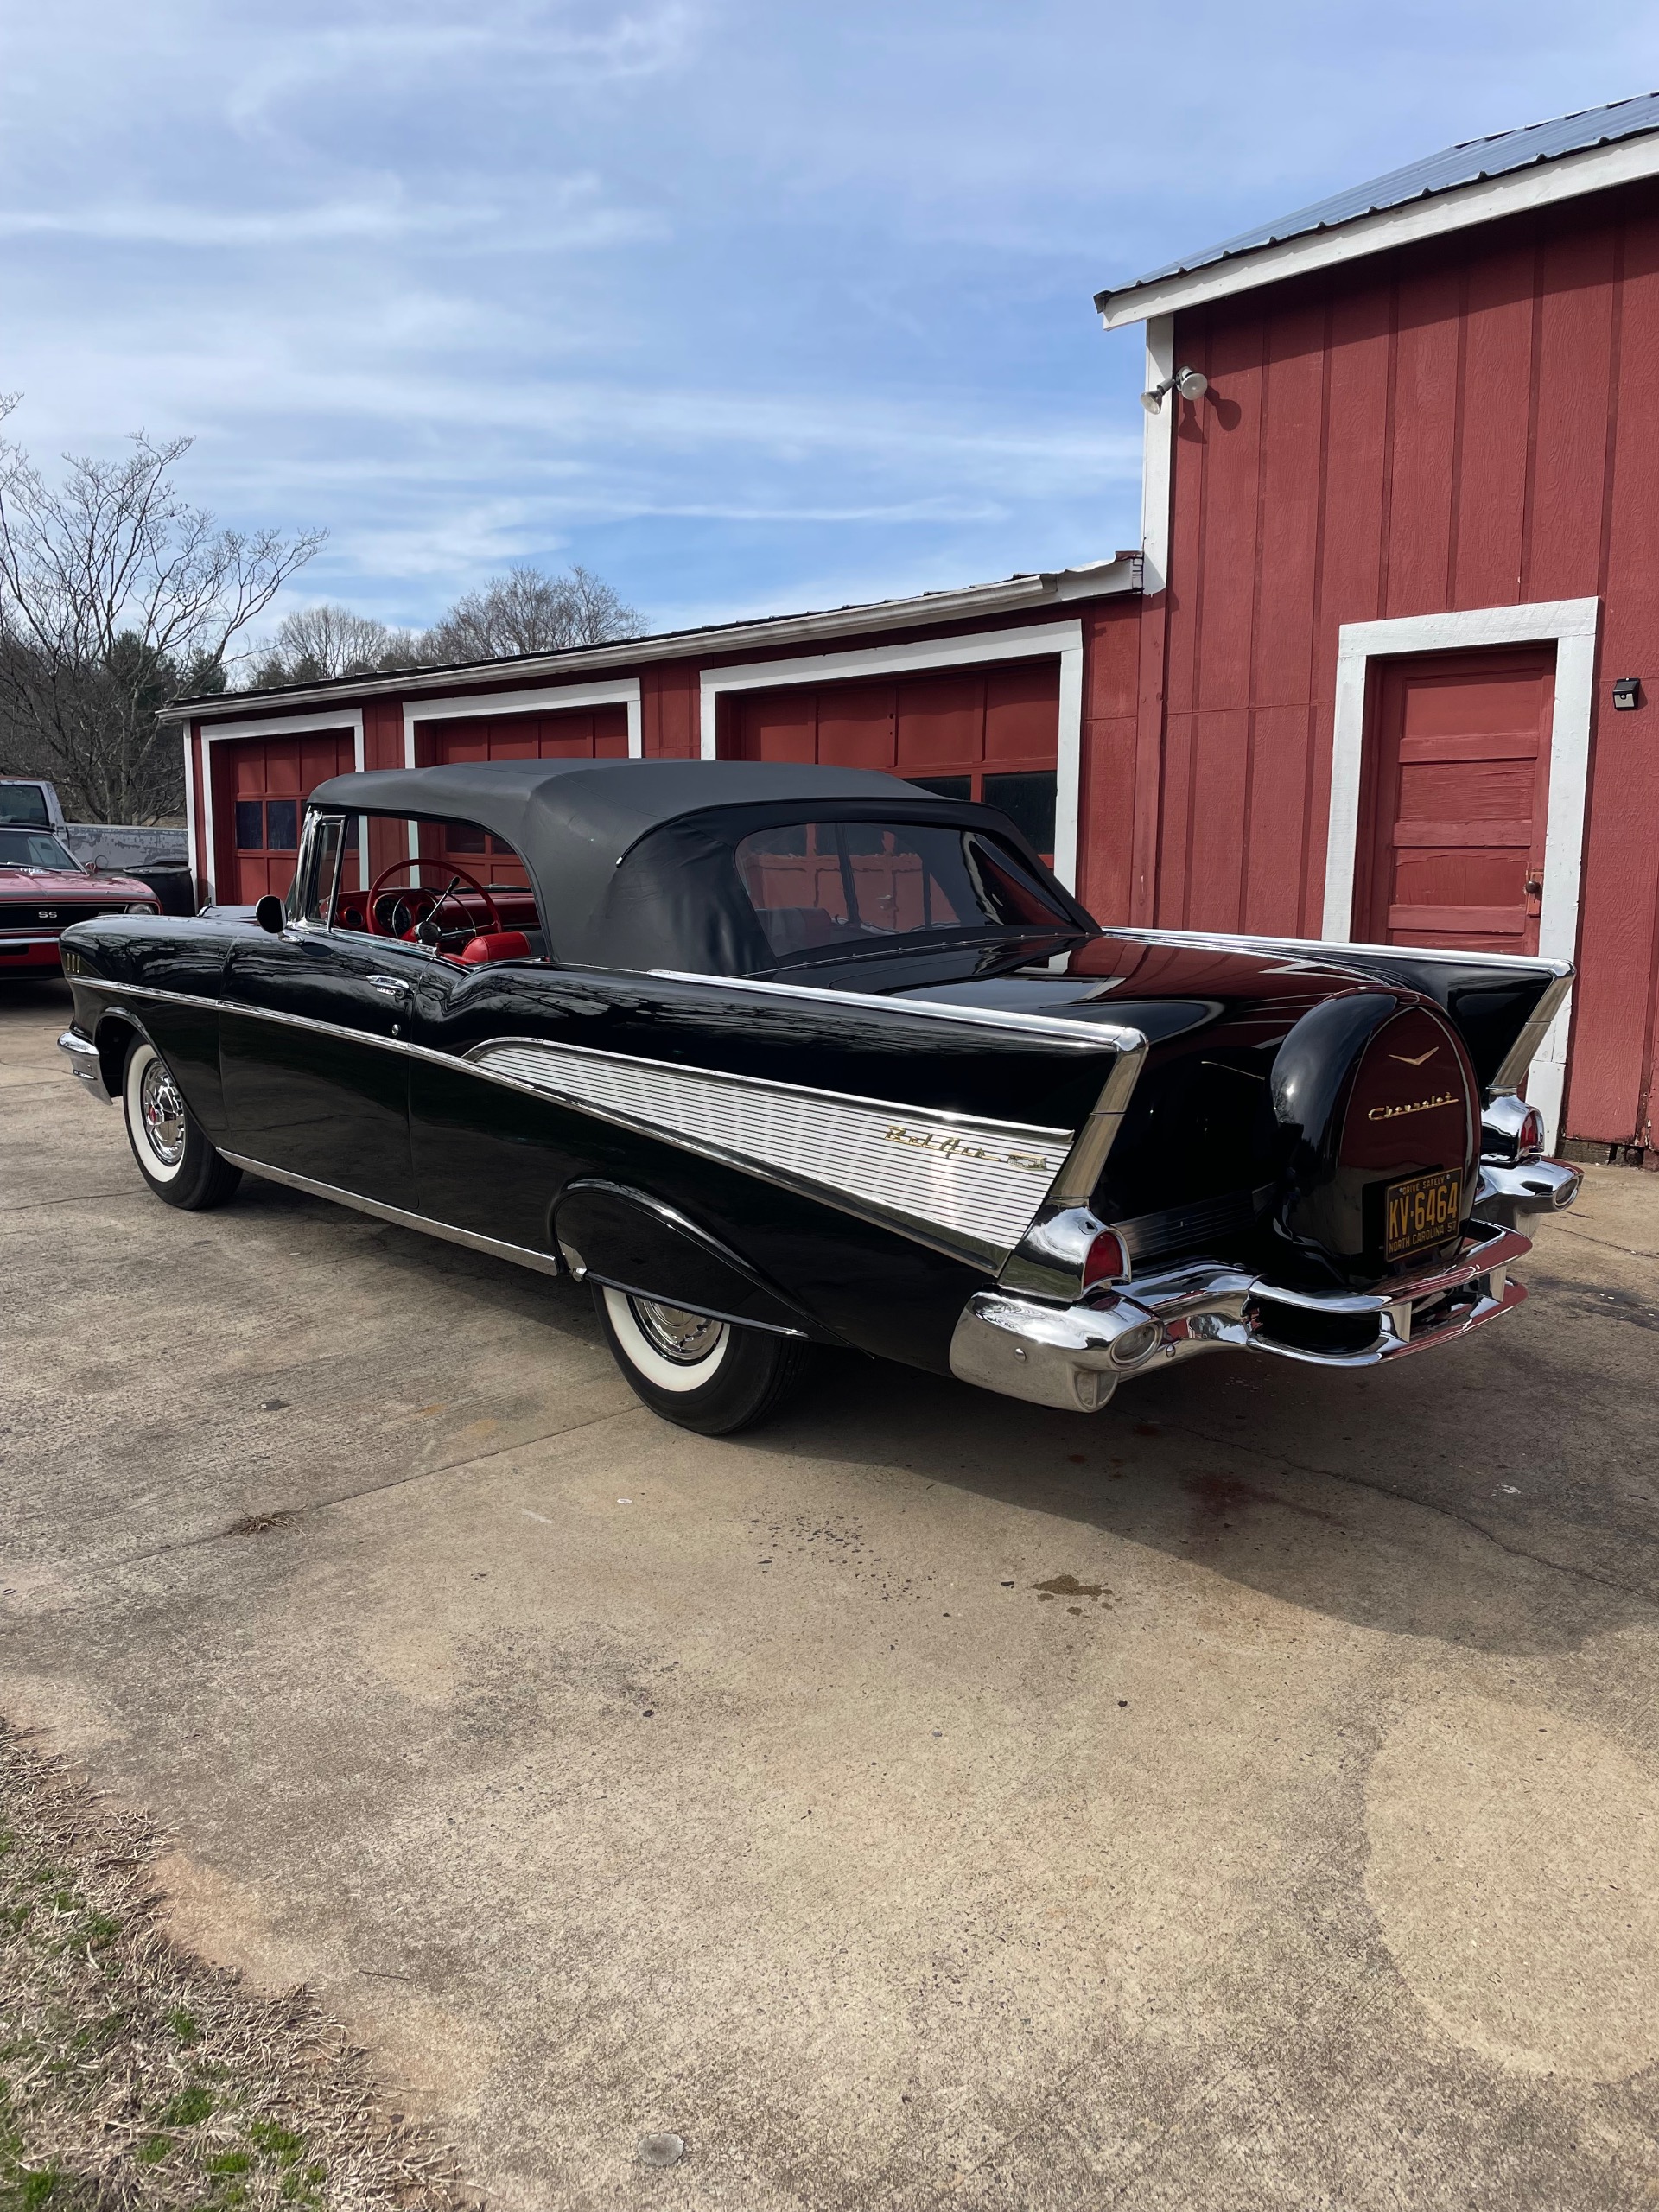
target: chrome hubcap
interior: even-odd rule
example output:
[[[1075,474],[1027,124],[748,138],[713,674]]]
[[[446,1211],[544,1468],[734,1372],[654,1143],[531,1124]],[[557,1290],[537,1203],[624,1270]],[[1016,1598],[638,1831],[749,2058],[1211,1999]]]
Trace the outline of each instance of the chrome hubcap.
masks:
[[[158,1060],[151,1060],[144,1070],[140,1084],[140,1113],[147,1141],[158,1160],[168,1167],[176,1166],[182,1159],[185,1145],[184,1106],[168,1072]]]
[[[725,1325],[708,1317],[657,1302],[632,1299],[628,1303],[641,1329],[652,1344],[664,1357],[677,1364],[692,1365],[711,1356],[723,1335]]]

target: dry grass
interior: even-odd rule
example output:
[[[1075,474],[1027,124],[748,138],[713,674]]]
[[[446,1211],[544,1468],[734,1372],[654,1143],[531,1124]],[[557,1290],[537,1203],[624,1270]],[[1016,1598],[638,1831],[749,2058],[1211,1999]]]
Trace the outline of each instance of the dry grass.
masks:
[[[337,2212],[394,2206],[401,2212],[477,2212],[480,2198],[458,2186],[451,2164],[415,2126],[378,2107],[366,2060],[302,1989],[263,1998],[159,1934],[149,1872],[157,1841],[145,1821],[115,1811],[26,1738],[0,1726],[0,2212],[160,2212],[162,2208],[213,2208],[214,2212]]]

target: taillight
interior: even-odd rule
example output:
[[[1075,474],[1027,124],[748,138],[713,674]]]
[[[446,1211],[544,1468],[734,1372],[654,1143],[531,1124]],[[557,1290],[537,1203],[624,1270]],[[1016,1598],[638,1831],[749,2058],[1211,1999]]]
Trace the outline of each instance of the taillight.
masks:
[[[1517,1156],[1522,1159],[1541,1154],[1544,1147],[1545,1135],[1542,1116],[1536,1107],[1529,1106],[1517,1132],[1516,1142]]]
[[[1104,1230],[1096,1234],[1090,1243],[1083,1270],[1083,1288],[1085,1293],[1100,1283],[1125,1279],[1129,1275],[1129,1260],[1122,1238],[1115,1231]]]

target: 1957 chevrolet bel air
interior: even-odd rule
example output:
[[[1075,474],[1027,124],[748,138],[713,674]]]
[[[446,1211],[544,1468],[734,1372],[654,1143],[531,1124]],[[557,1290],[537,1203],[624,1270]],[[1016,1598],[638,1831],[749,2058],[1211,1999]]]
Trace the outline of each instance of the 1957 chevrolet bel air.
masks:
[[[1559,962],[1099,927],[1003,815],[876,773],[734,762],[516,760],[340,776],[314,792],[289,898],[187,920],[128,916],[76,923],[62,940],[76,1010],[62,1047],[94,1095],[121,1101],[137,1164],[158,1198],[188,1209],[222,1204],[246,1171],[591,1287],[601,1326],[629,1383],[660,1414],[710,1434],[734,1432],[774,1409],[817,1343],[853,1347],[1047,1406],[1091,1412],[1124,1380],[1220,1348],[1351,1369],[1447,1344],[1520,1304],[1518,1217],[1572,1202],[1579,1171],[1541,1156],[1543,1128],[1519,1088],[1572,976]]]

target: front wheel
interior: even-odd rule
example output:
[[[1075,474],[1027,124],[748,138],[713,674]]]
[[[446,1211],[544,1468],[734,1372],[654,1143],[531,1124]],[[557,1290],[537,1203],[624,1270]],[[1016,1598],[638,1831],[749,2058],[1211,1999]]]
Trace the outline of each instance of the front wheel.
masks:
[[[596,1313],[616,1363],[635,1393],[650,1409],[675,1424],[709,1435],[730,1435],[772,1416],[792,1396],[807,1371],[808,1347],[801,1341],[713,1319],[594,1283],[593,1291]]]
[[[189,1111],[169,1070],[148,1040],[140,1038],[129,1052],[123,1077],[123,1103],[125,1125],[135,1161],[152,1192],[168,1205],[197,1211],[220,1205],[232,1194],[240,1179],[240,1170],[221,1158]]]

